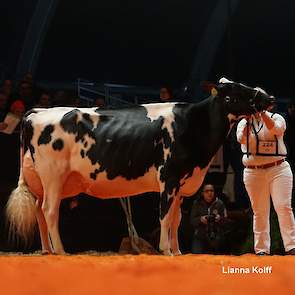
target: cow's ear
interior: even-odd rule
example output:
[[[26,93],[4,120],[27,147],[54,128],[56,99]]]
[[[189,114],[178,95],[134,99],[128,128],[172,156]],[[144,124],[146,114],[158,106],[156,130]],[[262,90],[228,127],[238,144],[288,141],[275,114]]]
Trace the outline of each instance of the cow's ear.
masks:
[[[212,83],[214,82],[206,81],[202,81],[200,85],[203,91],[210,93],[212,92],[210,91],[214,88],[216,88],[216,84]]]
[[[218,92],[216,88],[215,87],[211,89],[211,94],[213,97],[217,96]]]

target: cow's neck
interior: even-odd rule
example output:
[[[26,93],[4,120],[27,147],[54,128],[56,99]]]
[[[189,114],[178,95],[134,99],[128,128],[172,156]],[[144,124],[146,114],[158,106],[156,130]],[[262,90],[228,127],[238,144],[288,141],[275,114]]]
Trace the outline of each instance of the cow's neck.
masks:
[[[192,149],[201,154],[202,158],[197,155],[195,156],[196,164],[201,164],[201,167],[206,167],[210,162],[213,157],[224,142],[230,131],[231,125],[229,119],[228,113],[224,105],[222,100],[217,97],[210,96],[210,97],[200,103],[192,104],[188,110],[189,126],[192,126],[188,132],[193,139],[193,144]]]

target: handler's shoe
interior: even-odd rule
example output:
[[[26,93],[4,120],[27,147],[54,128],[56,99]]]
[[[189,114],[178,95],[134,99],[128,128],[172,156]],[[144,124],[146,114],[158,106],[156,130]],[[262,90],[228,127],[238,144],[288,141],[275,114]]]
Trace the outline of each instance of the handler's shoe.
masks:
[[[286,252],[286,255],[295,255],[295,248],[292,249]]]
[[[257,256],[266,256],[271,255],[263,251],[261,252],[256,253]],[[295,254],[295,253],[294,252],[294,254]]]

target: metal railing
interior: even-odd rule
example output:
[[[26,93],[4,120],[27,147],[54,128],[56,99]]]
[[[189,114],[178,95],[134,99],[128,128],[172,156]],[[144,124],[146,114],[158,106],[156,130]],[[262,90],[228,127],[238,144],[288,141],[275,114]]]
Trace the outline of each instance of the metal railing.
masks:
[[[132,106],[144,103],[148,103],[157,100],[155,99],[158,95],[158,89],[129,85],[116,84],[108,83],[101,84],[90,81],[82,78],[77,78],[77,93],[80,99],[85,102],[89,106],[94,104],[95,99],[99,97],[104,97],[106,105],[115,106]]]

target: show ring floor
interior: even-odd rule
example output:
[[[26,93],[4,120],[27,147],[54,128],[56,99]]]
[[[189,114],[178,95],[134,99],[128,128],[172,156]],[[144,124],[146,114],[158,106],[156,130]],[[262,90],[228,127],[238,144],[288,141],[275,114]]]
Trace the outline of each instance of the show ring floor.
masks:
[[[232,294],[238,295],[243,294],[295,294],[295,256],[278,256],[258,257],[252,254],[248,254],[240,256],[186,255],[173,257],[146,255],[109,255],[105,256],[87,255],[74,255],[64,256],[50,255],[46,256],[30,255],[0,255],[0,294],[45,295],[56,295],[61,294],[65,295],[116,294],[162,295],[167,294],[207,294],[225,295]]]

